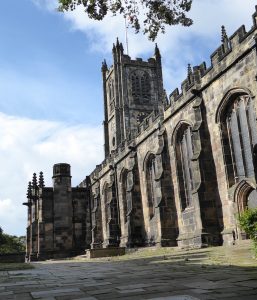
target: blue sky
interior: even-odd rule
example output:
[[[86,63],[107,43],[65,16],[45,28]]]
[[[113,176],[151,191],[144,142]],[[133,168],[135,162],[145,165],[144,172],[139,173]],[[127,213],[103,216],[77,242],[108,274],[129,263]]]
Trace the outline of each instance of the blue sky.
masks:
[[[59,120],[68,120],[72,122],[88,122],[98,125],[102,118],[101,97],[101,91],[99,87],[101,83],[101,73],[99,72],[103,55],[89,50],[87,37],[78,31],[71,31],[68,23],[60,13],[52,12],[36,5],[30,0],[13,0],[12,5],[7,1],[1,2],[0,23],[0,30],[1,40],[0,55],[1,81],[0,97],[6,99],[0,103],[0,110],[4,113],[38,119]]]
[[[27,183],[31,178],[33,172],[44,171],[47,185],[51,187],[52,165],[59,162],[71,163],[73,179],[73,185],[77,185],[98,164],[103,160],[103,139],[102,126],[103,112],[102,97],[101,64],[104,58],[111,64],[111,54],[112,44],[118,35],[120,41],[124,42],[124,24],[122,18],[109,17],[102,22],[90,21],[79,8],[72,13],[62,14],[55,11],[55,0],[14,0],[1,2],[0,19],[0,134],[0,180],[1,184],[0,195],[0,224],[7,233],[20,235],[25,234],[27,209],[20,204],[25,201]],[[191,28],[174,27],[168,28],[165,35],[160,35],[157,40],[163,59],[164,84],[168,94],[185,79],[188,62],[195,66],[205,60],[209,66],[209,56],[220,44],[220,26],[225,24],[229,36],[244,23],[248,30],[252,24],[251,16],[254,11],[255,0],[232,0],[216,0],[194,0],[191,15],[195,23]],[[141,35],[136,35],[129,29],[129,53],[133,58],[138,57],[148,58],[153,54],[154,44]]]

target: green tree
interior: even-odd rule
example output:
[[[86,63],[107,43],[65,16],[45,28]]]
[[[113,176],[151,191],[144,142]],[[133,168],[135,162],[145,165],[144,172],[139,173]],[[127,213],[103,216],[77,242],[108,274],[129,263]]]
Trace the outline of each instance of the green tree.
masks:
[[[13,253],[17,253],[24,252],[25,250],[25,246],[22,238],[15,236],[10,235],[3,233],[3,231],[1,227],[0,228],[0,254]]]
[[[1,227],[0,228],[0,246],[2,244],[3,240],[3,231]]]
[[[253,209],[248,209],[243,212],[239,217],[239,222],[240,226],[245,232],[253,242],[255,251],[255,255],[257,256],[257,208]]]
[[[59,11],[73,11],[78,6],[83,6],[84,11],[91,19],[102,20],[107,14],[109,12],[113,15],[121,14],[127,20],[129,25],[134,28],[137,34],[142,29],[143,33],[148,35],[149,40],[154,41],[160,31],[164,34],[166,25],[175,25],[180,24],[184,26],[188,26],[192,25],[193,21],[187,17],[187,12],[190,11],[193,0],[152,0],[148,1],[144,0],[139,1],[133,0],[59,0]]]

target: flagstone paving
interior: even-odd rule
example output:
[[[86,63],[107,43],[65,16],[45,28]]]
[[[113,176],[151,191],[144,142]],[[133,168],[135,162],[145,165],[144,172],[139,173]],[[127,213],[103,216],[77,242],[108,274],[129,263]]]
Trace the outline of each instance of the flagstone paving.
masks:
[[[125,299],[180,300],[215,299],[257,299],[257,261],[252,259],[248,241],[237,247],[219,247],[188,251],[181,251],[170,249],[140,251],[121,257],[89,260],[81,258],[74,260],[52,261],[34,263],[35,269],[28,270],[4,271],[0,273],[0,298],[5,300],[12,299],[24,300],[31,299],[62,300],[75,299],[80,300]]]

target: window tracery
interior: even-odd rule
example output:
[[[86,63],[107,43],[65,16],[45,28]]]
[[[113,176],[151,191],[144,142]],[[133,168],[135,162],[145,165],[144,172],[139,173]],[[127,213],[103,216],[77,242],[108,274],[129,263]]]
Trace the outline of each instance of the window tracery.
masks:
[[[193,156],[193,149],[191,135],[192,135],[191,131],[191,127],[187,124],[183,124],[179,130],[177,137],[176,149],[177,161],[177,169],[179,182],[180,194],[182,210],[188,207],[192,204],[192,191],[194,187],[193,184],[193,178],[192,165],[191,161]]]
[[[233,97],[224,110],[221,121],[223,149],[227,173],[228,183],[229,187],[246,177],[251,178],[255,177],[255,174],[253,160],[253,149],[257,142],[256,118],[252,98],[247,95],[231,95]]]
[[[109,99],[110,112],[112,112],[114,109],[114,84],[112,78],[109,83],[108,91]]]
[[[156,186],[155,182],[156,166],[155,157],[154,155],[150,155],[147,162],[146,169],[147,191],[148,195],[149,218],[152,219],[154,215],[154,207],[156,195]]]
[[[138,101],[143,100],[148,100],[150,97],[151,88],[149,74],[146,72],[145,72],[141,75],[137,72],[133,72],[131,76],[132,91],[132,95],[134,98],[134,99]]]
[[[128,205],[127,202],[127,173],[125,170],[122,177],[122,191],[123,203],[123,207],[125,223],[127,222]]]

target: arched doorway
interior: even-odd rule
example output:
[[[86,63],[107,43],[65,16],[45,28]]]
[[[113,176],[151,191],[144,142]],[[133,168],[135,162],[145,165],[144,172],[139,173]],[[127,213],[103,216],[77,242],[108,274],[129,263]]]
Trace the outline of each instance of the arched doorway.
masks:
[[[241,214],[247,209],[256,208],[257,206],[257,196],[256,185],[252,182],[248,180],[243,180],[238,183],[238,184],[235,190],[234,195],[234,201],[236,205],[236,212],[235,212],[239,218]],[[247,238],[247,236],[244,231],[241,230],[237,220],[236,237],[238,240],[245,239]]]

